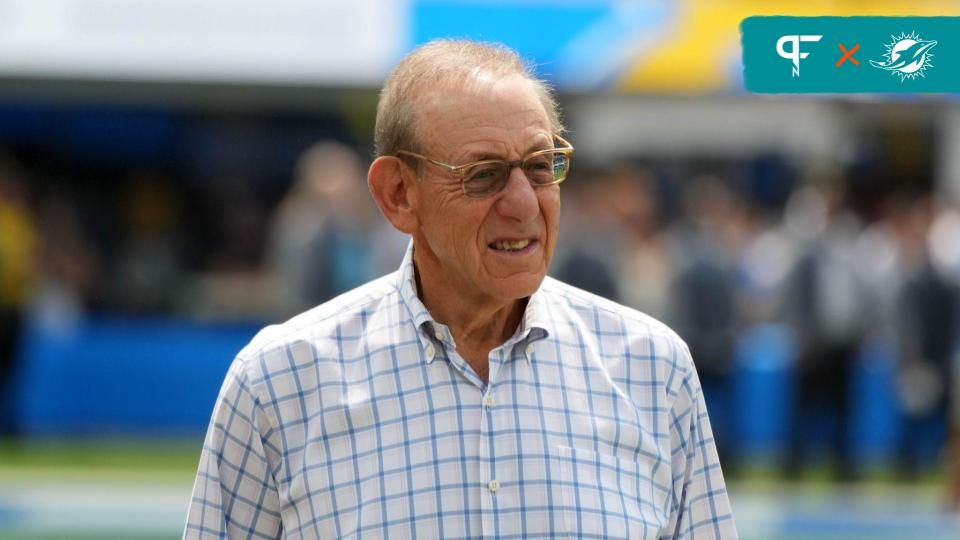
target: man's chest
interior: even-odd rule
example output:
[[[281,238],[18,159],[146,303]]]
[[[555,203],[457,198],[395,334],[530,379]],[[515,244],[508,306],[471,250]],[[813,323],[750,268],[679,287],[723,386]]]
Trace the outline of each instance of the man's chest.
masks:
[[[665,521],[671,493],[670,448],[658,413],[641,408],[611,385],[609,379],[587,369],[568,369],[544,356],[539,363],[514,362],[502,365],[496,379],[484,389],[472,384],[445,361],[365,372],[366,376],[318,386],[319,395],[302,400],[316,405],[315,410],[287,408],[296,421],[281,421],[281,444],[285,447],[278,476],[285,527],[291,537],[523,537],[586,536],[656,538]]]

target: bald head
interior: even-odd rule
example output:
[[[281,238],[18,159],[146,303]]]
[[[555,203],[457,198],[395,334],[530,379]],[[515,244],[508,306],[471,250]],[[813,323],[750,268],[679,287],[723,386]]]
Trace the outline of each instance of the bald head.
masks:
[[[422,101],[447,91],[474,90],[492,82],[517,75],[527,79],[543,106],[555,135],[563,131],[557,103],[546,83],[534,77],[531,70],[514,51],[502,45],[481,43],[463,40],[436,40],[419,47],[401,61],[388,78],[381,93],[377,111],[375,134],[376,152],[378,156],[394,155],[398,150],[421,151],[417,130],[417,110]]]

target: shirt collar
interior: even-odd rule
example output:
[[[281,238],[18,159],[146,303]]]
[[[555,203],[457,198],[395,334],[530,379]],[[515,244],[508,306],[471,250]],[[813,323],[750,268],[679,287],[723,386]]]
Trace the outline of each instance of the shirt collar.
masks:
[[[547,300],[547,294],[544,290],[551,278],[545,277],[538,288],[530,297],[527,304],[522,322],[522,329],[526,335],[534,335],[531,339],[536,340],[547,338],[551,333],[550,312]]]
[[[406,306],[410,317],[417,329],[422,346],[426,349],[432,348],[435,339],[447,345],[453,345],[452,336],[446,326],[435,321],[417,294],[415,271],[413,259],[414,243],[411,239],[397,274],[396,288],[399,292],[401,301]],[[507,340],[507,344],[544,339],[550,335],[549,314],[544,286],[550,278],[545,278],[545,280],[529,299],[519,328],[512,338]],[[433,361],[433,355],[428,355],[427,363]]]
[[[435,322],[418,296],[416,283],[415,270],[413,260],[413,240],[411,239],[404,256],[403,260],[397,273],[397,279],[396,286],[400,294],[401,301],[405,304],[409,311],[411,318],[418,329],[427,323],[431,323]]]

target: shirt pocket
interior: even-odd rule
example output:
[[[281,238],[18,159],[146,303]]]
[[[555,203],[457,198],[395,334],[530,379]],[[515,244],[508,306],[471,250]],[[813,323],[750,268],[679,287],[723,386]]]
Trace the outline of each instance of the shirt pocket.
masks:
[[[559,487],[563,506],[560,510],[562,524],[570,537],[579,538],[587,537],[645,539],[658,539],[665,522],[663,507],[668,493],[658,488],[651,474],[650,467],[640,462],[577,448],[558,446],[556,456],[559,467]]]

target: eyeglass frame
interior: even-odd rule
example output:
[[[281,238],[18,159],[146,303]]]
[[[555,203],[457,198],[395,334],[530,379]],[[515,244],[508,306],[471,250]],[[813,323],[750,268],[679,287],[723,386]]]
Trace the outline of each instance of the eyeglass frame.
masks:
[[[461,189],[467,197],[480,199],[491,196],[501,192],[505,188],[506,183],[497,190],[482,194],[475,195],[467,192],[465,182],[465,172],[474,167],[490,163],[506,163],[509,167],[507,177],[515,166],[521,168],[525,162],[532,158],[552,152],[559,152],[565,155],[568,162],[567,171],[561,179],[549,183],[537,184],[530,182],[531,186],[538,187],[543,187],[560,184],[567,179],[574,149],[571,143],[559,135],[553,135],[553,138],[567,146],[560,148],[545,149],[532,152],[519,160],[508,161],[501,159],[486,159],[461,165],[452,165],[441,162],[420,154],[404,150],[396,150],[395,157],[405,155],[426,161],[447,171],[459,177]],[[530,178],[524,173],[528,180]]]

